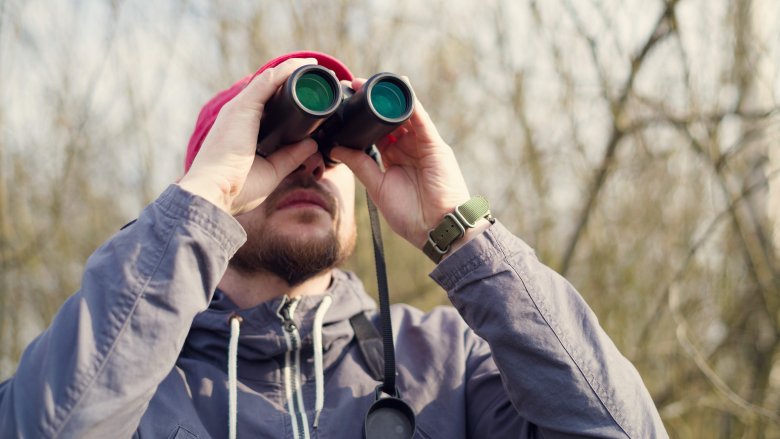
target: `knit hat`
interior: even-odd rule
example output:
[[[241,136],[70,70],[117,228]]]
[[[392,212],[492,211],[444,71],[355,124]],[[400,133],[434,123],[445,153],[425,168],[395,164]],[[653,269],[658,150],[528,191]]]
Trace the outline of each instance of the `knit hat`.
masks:
[[[274,67],[291,58],[315,58],[320,65],[333,71],[339,80],[352,80],[353,76],[347,67],[339,60],[327,54],[311,51],[300,51],[286,54],[271,60],[254,73],[243,78],[227,89],[219,93],[206,103],[201,110],[187,148],[185,160],[185,172],[189,169],[206,136],[211,128],[222,106],[234,97],[256,76],[265,70]]]

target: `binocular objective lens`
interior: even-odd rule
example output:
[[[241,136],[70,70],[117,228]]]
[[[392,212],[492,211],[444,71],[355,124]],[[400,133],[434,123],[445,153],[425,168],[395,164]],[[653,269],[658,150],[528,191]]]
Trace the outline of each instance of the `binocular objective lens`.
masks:
[[[328,109],[333,105],[335,93],[330,82],[318,73],[304,73],[297,81],[295,85],[295,92],[300,103],[308,110],[320,112]]]
[[[370,94],[371,101],[376,111],[383,117],[391,119],[397,118],[403,115],[407,110],[408,104],[406,95],[398,85],[390,81],[379,81],[373,87]]]

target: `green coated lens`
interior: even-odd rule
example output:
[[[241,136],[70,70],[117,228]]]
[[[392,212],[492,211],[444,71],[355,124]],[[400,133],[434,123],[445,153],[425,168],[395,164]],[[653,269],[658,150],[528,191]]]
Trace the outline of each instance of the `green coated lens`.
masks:
[[[390,81],[379,81],[373,87],[370,94],[371,101],[376,111],[382,116],[386,118],[392,119],[400,117],[406,112],[408,104],[406,96],[398,85]]]
[[[335,93],[329,81],[318,73],[304,73],[297,81],[295,85],[295,91],[299,101],[307,110],[320,112],[329,109],[333,103]]]

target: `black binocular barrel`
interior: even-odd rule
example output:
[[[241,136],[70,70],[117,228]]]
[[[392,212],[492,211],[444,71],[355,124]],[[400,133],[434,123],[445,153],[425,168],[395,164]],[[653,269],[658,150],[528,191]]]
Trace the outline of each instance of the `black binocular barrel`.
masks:
[[[369,148],[383,137],[389,134],[408,119],[413,112],[415,99],[411,87],[400,77],[391,73],[380,73],[373,76],[356,92],[351,88],[341,84],[331,71],[318,65],[307,65],[297,69],[267,103],[261,120],[257,144],[257,153],[265,157],[284,145],[297,142],[310,136],[316,140],[320,151],[328,162],[333,162],[329,155],[331,149],[336,145],[362,150]]]
[[[408,119],[412,114],[414,107],[414,95],[410,86],[400,77],[391,73],[380,73],[373,76],[356,92],[348,88],[343,91],[345,96],[345,103],[331,119],[337,119],[337,123],[329,122],[323,126],[324,136],[329,142],[329,146],[340,145],[355,149],[367,149],[383,137],[389,134]]]
[[[265,157],[284,145],[297,142],[309,136],[332,114],[338,109],[342,99],[342,90],[337,78],[330,70],[318,65],[306,65],[295,70],[283,85],[265,105],[258,134],[257,153]]]

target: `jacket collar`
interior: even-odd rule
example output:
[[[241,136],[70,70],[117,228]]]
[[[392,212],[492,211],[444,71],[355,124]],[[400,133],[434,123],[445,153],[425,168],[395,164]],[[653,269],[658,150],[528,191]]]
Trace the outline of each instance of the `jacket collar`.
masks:
[[[282,326],[282,322],[277,312],[284,298],[280,297],[247,309],[240,309],[221,291],[217,289],[208,309],[195,317],[182,354],[186,358],[195,358],[225,368],[230,330],[228,318],[235,313],[242,317],[241,331],[238,350],[239,371],[254,370],[261,374],[258,363],[284,354],[288,349]],[[336,342],[340,345],[346,344],[354,335],[348,320],[352,316],[360,312],[376,309],[376,304],[365,292],[362,284],[353,273],[333,269],[333,282],[324,294],[305,296],[300,298],[293,317],[300,334],[302,355],[310,355],[312,350],[312,329],[315,313],[325,295],[330,295],[334,301],[325,316],[323,328],[323,345],[325,349],[325,365],[327,369],[329,356],[328,351]],[[244,362],[253,364],[252,368],[240,367]]]

